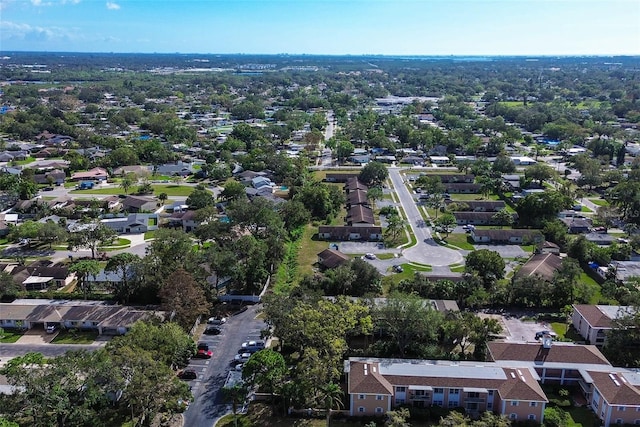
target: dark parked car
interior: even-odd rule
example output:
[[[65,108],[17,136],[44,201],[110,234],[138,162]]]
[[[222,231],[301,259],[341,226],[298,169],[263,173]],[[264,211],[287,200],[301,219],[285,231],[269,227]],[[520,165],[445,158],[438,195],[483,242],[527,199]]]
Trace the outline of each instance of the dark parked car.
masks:
[[[180,372],[179,371],[178,376],[179,378],[185,380],[192,380],[197,378],[197,373],[193,370],[185,370]]]
[[[204,332],[204,334],[209,335],[218,335],[221,333],[221,329],[217,327],[207,327]]]
[[[208,343],[200,342],[199,344],[198,342],[197,349],[200,350],[209,350],[209,346]]]
[[[402,266],[400,265],[394,265],[392,268],[394,272],[398,273],[402,273],[404,271]]]

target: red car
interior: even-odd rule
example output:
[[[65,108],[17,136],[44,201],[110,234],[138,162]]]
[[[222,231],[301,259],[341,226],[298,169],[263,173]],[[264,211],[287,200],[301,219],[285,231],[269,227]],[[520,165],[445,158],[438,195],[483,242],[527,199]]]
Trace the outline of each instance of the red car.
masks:
[[[211,350],[205,349],[198,349],[198,350],[195,356],[193,357],[197,358],[201,358],[208,359],[212,357],[213,353]]]

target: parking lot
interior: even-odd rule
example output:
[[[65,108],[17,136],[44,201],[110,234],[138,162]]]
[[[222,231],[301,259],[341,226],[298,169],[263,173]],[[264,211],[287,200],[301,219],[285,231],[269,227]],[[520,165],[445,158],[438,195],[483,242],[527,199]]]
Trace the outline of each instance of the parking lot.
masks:
[[[544,322],[524,321],[516,317],[505,315],[500,317],[504,328],[503,334],[507,337],[508,340],[519,341],[535,342],[535,334],[540,331],[547,330],[552,330],[549,324]]]

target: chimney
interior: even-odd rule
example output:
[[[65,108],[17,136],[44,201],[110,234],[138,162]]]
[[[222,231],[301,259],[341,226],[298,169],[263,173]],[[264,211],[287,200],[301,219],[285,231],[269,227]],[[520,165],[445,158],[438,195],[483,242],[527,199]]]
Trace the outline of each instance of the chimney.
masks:
[[[548,349],[550,349],[552,345],[553,340],[551,336],[548,334],[544,334],[542,338],[542,344],[543,348]]]

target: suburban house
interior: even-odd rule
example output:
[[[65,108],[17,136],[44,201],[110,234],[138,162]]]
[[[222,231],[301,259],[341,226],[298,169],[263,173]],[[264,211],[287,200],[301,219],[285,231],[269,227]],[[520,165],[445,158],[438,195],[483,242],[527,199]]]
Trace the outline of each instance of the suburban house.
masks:
[[[122,166],[117,168],[113,170],[113,175],[118,176],[123,176],[132,173],[139,177],[143,177],[151,175],[152,170],[149,166],[139,165],[132,165],[128,166]]]
[[[521,188],[520,181],[521,176],[520,175],[510,174],[504,174],[506,175],[502,175],[502,181],[505,186],[511,191],[517,191]]]
[[[180,227],[186,232],[190,232],[194,230],[200,223],[196,219],[196,211],[191,210],[181,211],[175,211],[174,209],[174,213],[168,218],[169,225],[176,227]]]
[[[163,312],[155,312],[135,309],[131,307],[113,305],[109,305],[101,301],[75,301],[18,299],[10,303],[0,303],[0,327],[6,328],[33,329],[42,329],[52,325],[69,329],[73,328],[97,331],[100,335],[105,334],[113,335],[125,334],[136,321],[148,318],[154,315],[162,316]]]
[[[108,178],[108,173],[104,168],[97,167],[90,170],[82,172],[77,172],[73,174],[70,179],[73,181],[82,181],[87,180],[102,181],[106,181]]]
[[[445,156],[429,156],[429,159],[432,164],[446,164],[450,163],[450,161],[449,157]]]
[[[587,219],[571,217],[568,217],[559,219],[567,226],[569,233],[573,234],[588,233],[591,227],[591,222]]]
[[[526,277],[538,276],[546,281],[551,282],[553,279],[555,272],[562,266],[562,258],[555,254],[551,253],[540,253],[534,255],[518,270],[514,276],[515,279]]]
[[[482,212],[497,212],[507,207],[504,201],[458,201],[446,200],[444,204],[449,205],[453,203],[458,206],[457,211],[465,211],[468,209],[460,209],[460,206],[467,205],[469,211]]]
[[[516,367],[503,367],[495,363],[433,360],[391,359],[361,358],[353,357],[344,362],[344,370],[347,377],[350,416],[369,416],[382,415],[400,405],[407,405],[419,408],[438,406],[446,408],[463,408],[470,416],[479,416],[482,412],[489,411],[504,415],[513,420],[542,422],[545,408],[548,399],[538,383],[538,376],[532,368],[523,365]]]
[[[99,222],[119,234],[140,233],[144,233],[148,231],[157,230],[159,219],[157,214],[148,214],[132,213],[125,217],[119,217],[103,219]]]
[[[466,175],[458,174],[439,174],[435,175],[426,175],[429,176],[438,176],[443,184],[452,183],[474,183],[475,175],[471,174],[464,174]]]
[[[556,244],[552,242],[546,241],[544,241],[536,250],[540,253],[552,253],[558,255],[560,254],[560,247]]]
[[[622,368],[613,367],[594,345],[579,345],[571,343],[555,343],[548,337],[543,339],[543,343],[501,342],[488,342],[488,359],[495,362],[500,366],[509,367],[525,364],[535,370],[541,382],[545,384],[578,385],[588,405],[601,421],[603,426],[626,424],[640,425],[640,373]]]
[[[346,220],[348,225],[361,224],[374,224],[374,216],[373,211],[370,207],[361,205],[353,205],[348,211]]]
[[[347,183],[349,179],[358,177],[358,173],[335,173],[327,172],[326,175],[325,180],[326,182],[339,183]]]
[[[337,267],[349,261],[351,257],[335,249],[328,248],[319,253],[318,254],[318,264],[326,269],[332,269]]]
[[[251,186],[255,189],[260,189],[267,188],[271,190],[272,190],[275,185],[270,179],[264,176],[257,176],[251,179]]]
[[[154,211],[157,206],[157,201],[152,198],[137,196],[132,196],[130,195],[121,201],[123,210],[134,213],[141,212],[150,211]]]
[[[511,156],[510,158],[516,166],[523,166],[532,165],[537,163],[537,161],[532,158],[525,156]]]
[[[495,212],[479,212],[461,211],[457,211],[452,213],[456,219],[457,224],[460,225],[470,224],[477,225],[505,225],[501,224],[494,218]],[[517,213],[512,214],[514,221],[517,220]]]
[[[66,177],[66,175],[64,171],[57,169],[50,171],[44,173],[34,174],[34,181],[38,184],[43,184],[47,185],[51,184],[60,185],[64,184]]]
[[[50,288],[54,288],[58,289],[68,285],[76,278],[75,273],[70,272],[66,266],[60,265],[53,265],[48,261],[44,260],[34,262],[27,266],[12,265],[5,267],[5,271],[10,273],[14,282],[22,284],[25,290],[30,291],[36,291],[45,290]]]
[[[612,244],[616,240],[615,236],[605,233],[590,232],[584,235],[587,241],[594,243],[600,246],[608,246]]]
[[[376,226],[319,226],[318,233],[318,238],[325,240],[347,241],[352,240],[379,241],[383,239],[382,227]]]
[[[544,237],[538,230],[516,229],[473,229],[470,234],[475,243],[501,243],[512,244],[535,243],[543,241]],[[486,213],[486,214],[493,215],[493,213]],[[460,212],[456,212],[453,214],[457,214]],[[478,214],[483,214],[485,213],[475,213]]]
[[[353,155],[349,157],[349,161],[353,163],[360,164],[365,164],[369,163],[371,159],[370,155],[366,154],[364,155]]]
[[[195,172],[191,163],[184,163],[180,161],[174,163],[170,163],[159,165],[155,171],[155,173],[159,175],[176,176],[180,176],[185,177]]]
[[[588,343],[598,345],[605,345],[607,331],[612,330],[612,320],[624,315],[633,313],[633,308],[630,306],[621,306],[574,304],[571,320],[573,325],[576,330]]]

